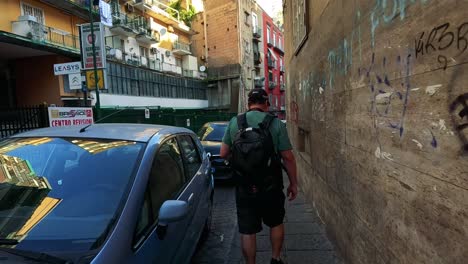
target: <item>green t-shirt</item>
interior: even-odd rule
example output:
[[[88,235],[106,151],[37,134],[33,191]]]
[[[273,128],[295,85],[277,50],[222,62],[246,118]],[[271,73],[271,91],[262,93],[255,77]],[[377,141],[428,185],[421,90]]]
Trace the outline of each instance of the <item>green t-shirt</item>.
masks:
[[[291,150],[292,148],[285,124],[278,119],[274,118],[270,125],[270,130],[277,153],[287,150]],[[231,146],[236,133],[238,132],[237,117],[233,117],[230,122],[223,138],[223,142],[229,146]],[[267,114],[263,112],[257,111],[251,111],[247,113],[247,122],[250,127],[256,128],[260,127],[257,125],[262,122]]]

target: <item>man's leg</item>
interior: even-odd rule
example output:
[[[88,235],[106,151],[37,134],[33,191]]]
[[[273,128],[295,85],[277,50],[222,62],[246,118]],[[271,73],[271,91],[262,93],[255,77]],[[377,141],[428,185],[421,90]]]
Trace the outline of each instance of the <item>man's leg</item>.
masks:
[[[284,235],[284,224],[280,224],[280,225],[274,227],[270,229],[270,237],[272,248],[272,258],[276,259],[280,259],[281,255],[282,245],[283,247]]]
[[[244,234],[241,234],[241,237],[242,251],[247,264],[255,264],[256,256],[256,234],[252,234],[248,235]]]

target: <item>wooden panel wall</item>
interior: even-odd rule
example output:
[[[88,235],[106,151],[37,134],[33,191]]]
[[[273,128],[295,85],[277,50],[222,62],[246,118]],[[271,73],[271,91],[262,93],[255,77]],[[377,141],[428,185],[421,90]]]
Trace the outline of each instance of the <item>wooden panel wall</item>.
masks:
[[[284,0],[288,105],[288,127],[297,151],[301,188],[316,208],[346,259],[351,263],[466,263],[468,256],[468,17],[468,0],[342,0],[306,1],[307,40],[296,55],[293,41],[297,3],[302,1]]]

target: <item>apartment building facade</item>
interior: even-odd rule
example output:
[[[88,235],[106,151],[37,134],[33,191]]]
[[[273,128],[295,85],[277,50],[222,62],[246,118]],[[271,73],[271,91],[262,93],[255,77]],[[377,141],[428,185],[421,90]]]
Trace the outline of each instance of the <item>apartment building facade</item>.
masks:
[[[246,99],[248,91],[252,89],[260,82],[264,72],[263,65],[257,62],[262,58],[263,46],[259,44],[262,40],[261,30],[263,10],[254,0],[220,0],[218,1],[203,1],[203,10],[198,15],[193,24],[193,29],[201,33],[194,37],[194,50],[200,62],[207,66],[209,83],[208,92],[210,107],[230,109],[232,111],[244,111],[248,105]]]
[[[200,70],[197,60],[192,54],[190,44],[192,35],[197,34],[181,20],[179,10],[169,7],[169,1],[142,0],[126,1],[111,0],[107,2],[111,5],[113,25],[105,28],[105,39],[107,58],[107,89],[100,92],[102,106],[153,106],[197,108],[207,107],[206,86],[201,79],[205,78],[204,68]],[[0,87],[2,94],[1,105],[10,107],[43,103],[62,105],[80,105],[83,100],[82,90],[70,90],[68,76],[54,76],[53,69],[54,64],[80,60],[79,25],[89,22],[89,0],[67,0],[63,1],[43,0],[5,0],[0,5],[5,14],[0,19]],[[93,19],[99,22],[99,11],[93,6]],[[189,7],[188,1],[181,1],[183,9]],[[95,93],[91,91],[90,101],[96,99]]]
[[[270,111],[276,113],[280,118],[285,119],[285,83],[284,50],[284,39],[282,30],[276,25],[271,17],[265,12],[263,12],[263,28],[265,29],[263,32],[263,46],[265,51],[263,60],[265,71],[265,86],[270,98]]]

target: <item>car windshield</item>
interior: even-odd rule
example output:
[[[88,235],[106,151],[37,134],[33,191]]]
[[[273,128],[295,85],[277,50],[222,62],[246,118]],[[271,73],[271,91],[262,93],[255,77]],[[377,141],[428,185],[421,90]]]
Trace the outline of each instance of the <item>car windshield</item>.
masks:
[[[0,239],[17,240],[18,244],[14,248],[40,252],[86,251],[98,247],[117,217],[128,186],[133,178],[134,172],[145,144],[131,141],[74,138],[16,138],[0,141]]]
[[[199,136],[201,141],[214,141],[221,142],[228,124],[211,124],[202,128],[198,136]]]

